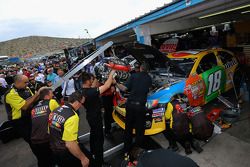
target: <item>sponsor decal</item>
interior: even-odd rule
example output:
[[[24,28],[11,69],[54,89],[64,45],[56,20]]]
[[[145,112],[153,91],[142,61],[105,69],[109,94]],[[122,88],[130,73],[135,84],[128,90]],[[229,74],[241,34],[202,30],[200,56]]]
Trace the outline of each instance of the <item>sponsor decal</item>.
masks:
[[[237,63],[236,59],[231,60],[233,61],[228,62],[224,65],[225,67],[225,69],[232,67],[237,64]]]
[[[158,109],[154,109],[153,112],[154,113],[160,113],[165,112],[165,108],[156,108]]]
[[[177,47],[178,43],[179,40],[176,38],[172,39],[169,39],[164,42],[160,47],[160,51],[164,53],[166,53],[175,52]]]
[[[163,121],[162,117],[157,117],[159,118],[154,118],[155,123],[162,122]]]
[[[59,115],[56,113],[51,113],[49,116],[49,125],[52,127],[57,128],[61,128],[61,124],[62,126],[65,121],[65,118],[63,116]]]
[[[32,118],[34,118],[46,115],[47,113],[48,106],[40,106],[42,107],[37,107],[33,109],[32,108],[31,114]]]
[[[163,116],[163,113],[161,112],[157,113],[153,113],[152,115],[152,118],[161,117]]]

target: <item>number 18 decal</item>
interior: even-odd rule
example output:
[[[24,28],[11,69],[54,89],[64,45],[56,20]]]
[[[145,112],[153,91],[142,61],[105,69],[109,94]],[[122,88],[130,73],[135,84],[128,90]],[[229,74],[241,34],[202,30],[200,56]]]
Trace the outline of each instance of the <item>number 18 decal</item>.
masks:
[[[208,82],[209,85],[208,86],[208,91],[207,96],[211,95],[210,94],[215,92],[219,90],[221,82],[221,70],[217,71],[216,72],[209,75],[208,80],[209,84]]]

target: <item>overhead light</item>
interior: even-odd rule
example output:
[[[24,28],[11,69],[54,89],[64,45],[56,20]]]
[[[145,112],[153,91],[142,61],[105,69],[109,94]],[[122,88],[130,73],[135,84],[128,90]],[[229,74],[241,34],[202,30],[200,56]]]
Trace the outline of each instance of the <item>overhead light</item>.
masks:
[[[226,10],[211,14],[199,17],[199,19],[202,19],[210,17],[217,15],[224,14],[222,13],[227,13],[233,11],[245,8],[250,7],[250,4],[249,4],[247,5],[246,5],[234,8]]]
[[[228,22],[226,22],[220,23],[224,25],[225,24],[230,24],[232,22],[230,21]]]
[[[194,30],[198,30],[211,27],[214,25],[208,25],[206,26],[199,27],[192,29]]]
[[[250,12],[250,10],[245,11],[241,12],[241,14],[245,14]]]

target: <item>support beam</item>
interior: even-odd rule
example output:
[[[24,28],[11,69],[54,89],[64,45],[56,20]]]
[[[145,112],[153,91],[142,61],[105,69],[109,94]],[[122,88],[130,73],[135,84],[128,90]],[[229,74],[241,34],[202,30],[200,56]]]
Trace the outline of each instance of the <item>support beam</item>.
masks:
[[[104,158],[106,158],[110,156],[115,153],[117,153],[117,152],[122,150],[124,146],[124,143],[122,143],[104,152]]]

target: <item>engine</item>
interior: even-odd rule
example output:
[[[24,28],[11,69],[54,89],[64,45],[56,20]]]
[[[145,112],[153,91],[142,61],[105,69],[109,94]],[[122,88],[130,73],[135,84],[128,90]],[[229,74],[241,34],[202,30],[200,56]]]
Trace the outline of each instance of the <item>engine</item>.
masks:
[[[120,82],[124,82],[129,78],[130,74],[126,69],[130,69],[129,63],[128,65],[125,61],[124,61],[120,59],[112,57],[108,57],[110,58],[105,58],[99,62],[95,64],[94,68],[96,76],[99,81],[99,82],[103,83],[104,82],[108,79],[109,74],[112,69],[116,69],[116,80]],[[118,66],[120,69],[120,70],[115,68]]]
[[[167,72],[169,71],[165,68],[160,68],[153,70],[149,72],[150,77],[151,75],[153,87],[154,93],[157,90],[159,90],[163,88],[168,87],[184,79],[185,78],[180,77],[176,77],[174,74]]]

